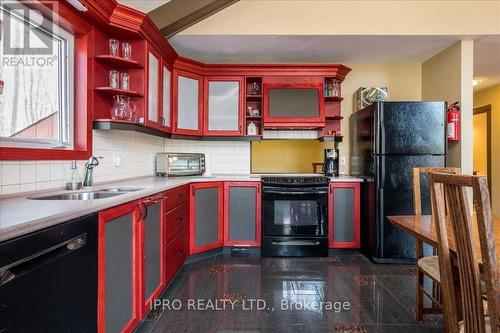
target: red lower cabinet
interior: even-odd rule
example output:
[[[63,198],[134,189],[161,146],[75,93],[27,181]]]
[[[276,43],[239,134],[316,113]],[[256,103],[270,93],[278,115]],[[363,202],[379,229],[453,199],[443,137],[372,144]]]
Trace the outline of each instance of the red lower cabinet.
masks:
[[[190,254],[194,254],[217,248],[223,246],[223,188],[224,186],[222,182],[208,182],[206,183],[199,183],[191,184],[190,197]]]
[[[139,283],[140,277],[139,266],[139,224],[142,216],[139,208],[140,202],[139,200],[99,212],[98,268],[98,333],[123,332],[131,332],[140,320],[141,314]]]
[[[167,284],[173,279],[177,272],[182,266],[184,262],[189,254],[189,239],[188,228],[186,228],[178,234],[175,237],[166,247],[166,278]]]
[[[165,284],[165,214],[166,200],[162,193],[99,212],[98,307],[98,333],[123,332],[131,332],[149,310],[150,304],[163,291]]]
[[[165,236],[165,281],[167,285],[170,282],[181,267],[189,254],[189,193],[190,187],[188,185],[177,188],[167,191],[167,210],[165,216],[166,221]]]
[[[261,182],[224,182],[224,246],[260,246],[261,242]]]
[[[142,214],[138,227],[139,231],[139,248],[141,261],[139,263],[140,280],[139,292],[140,290],[141,308],[143,317],[149,311],[151,302],[160,295],[165,286],[165,269],[164,265],[165,261],[165,223],[166,197],[164,193],[160,193],[140,200],[140,211]]]
[[[348,182],[350,183],[331,183],[329,189],[329,248],[360,248],[360,183]]]

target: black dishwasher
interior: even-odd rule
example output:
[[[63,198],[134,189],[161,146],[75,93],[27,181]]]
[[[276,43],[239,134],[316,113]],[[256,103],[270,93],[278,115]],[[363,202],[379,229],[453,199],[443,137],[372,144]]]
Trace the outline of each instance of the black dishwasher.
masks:
[[[0,332],[97,332],[97,214],[92,214],[17,238],[0,243]]]

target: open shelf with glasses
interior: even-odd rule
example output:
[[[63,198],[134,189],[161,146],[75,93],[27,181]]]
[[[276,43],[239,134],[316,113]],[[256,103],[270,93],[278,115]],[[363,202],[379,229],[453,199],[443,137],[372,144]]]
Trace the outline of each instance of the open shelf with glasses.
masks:
[[[113,122],[117,119],[112,119],[111,112],[114,104],[114,100],[113,96],[122,95],[130,97],[135,107],[134,117],[129,121],[125,119],[125,122],[135,123],[136,119],[144,119],[146,86],[145,81],[146,55],[147,41],[142,39],[127,38],[128,34],[120,34],[99,29],[95,29],[94,52],[94,89],[96,93],[94,95],[94,119],[108,119]],[[124,73],[128,74],[128,89],[122,89],[120,75]],[[118,71],[118,84],[112,85],[110,81],[110,71]],[[130,59],[123,56],[122,49],[126,43],[131,47]],[[118,41],[119,45],[115,53],[111,54],[110,39],[114,39]]]

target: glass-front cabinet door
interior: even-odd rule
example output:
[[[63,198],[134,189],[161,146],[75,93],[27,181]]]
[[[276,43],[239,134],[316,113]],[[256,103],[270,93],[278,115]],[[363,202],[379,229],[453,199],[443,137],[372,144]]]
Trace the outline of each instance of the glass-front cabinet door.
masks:
[[[173,110],[174,108],[173,118],[174,122],[173,127],[173,132],[177,134],[194,135],[202,135],[202,109],[203,89],[202,91],[203,81],[202,76],[192,73],[178,70],[174,70],[174,85],[173,89],[174,95],[174,99]]]
[[[172,86],[171,84],[172,78],[171,71],[165,61],[162,61],[162,124],[163,128],[170,129],[172,121],[171,120],[171,90]]]
[[[236,76],[232,77],[222,76],[209,76],[205,78],[204,84],[205,108],[204,135],[225,136],[243,135],[244,104],[243,77]]]
[[[147,73],[148,77],[147,88],[147,110],[145,120],[146,125],[151,127],[162,128],[162,118],[160,106],[160,80],[161,76],[160,67],[161,59],[159,53],[151,47],[148,50],[148,60]]]

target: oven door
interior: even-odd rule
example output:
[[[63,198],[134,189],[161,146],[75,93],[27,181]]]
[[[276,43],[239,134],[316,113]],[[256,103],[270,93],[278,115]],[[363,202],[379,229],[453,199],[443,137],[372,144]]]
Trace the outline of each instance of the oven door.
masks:
[[[264,236],[327,236],[327,219],[328,187],[283,187],[263,186],[262,215],[262,231]]]

